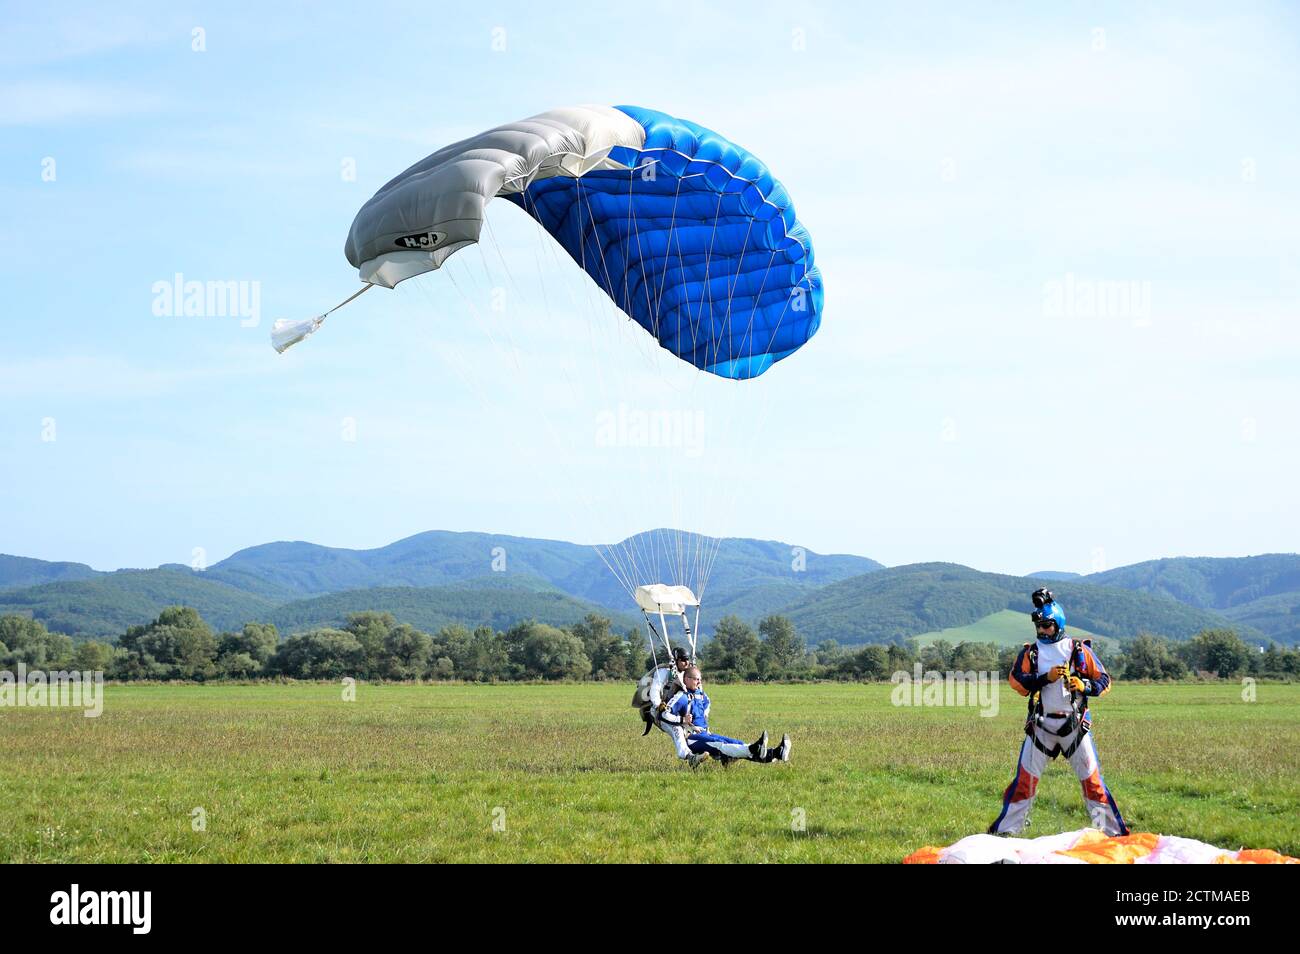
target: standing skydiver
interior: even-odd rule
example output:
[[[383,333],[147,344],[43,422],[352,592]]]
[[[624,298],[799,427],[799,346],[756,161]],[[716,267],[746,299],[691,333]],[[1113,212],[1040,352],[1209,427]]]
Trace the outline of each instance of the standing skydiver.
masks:
[[[987,831],[991,834],[1017,834],[1027,826],[1038,783],[1048,760],[1062,754],[1070,763],[1082,785],[1085,802],[1093,826],[1112,836],[1128,834],[1128,828],[1103,780],[1092,736],[1088,698],[1102,696],[1110,688],[1110,677],[1092,649],[1090,640],[1065,639],[1065,612],[1045,587],[1031,594],[1035,610],[1030,614],[1036,629],[1037,641],[1025,644],[1008,674],[1010,685],[1028,700],[1029,711],[1015,776],[1004,793],[1002,811]]]

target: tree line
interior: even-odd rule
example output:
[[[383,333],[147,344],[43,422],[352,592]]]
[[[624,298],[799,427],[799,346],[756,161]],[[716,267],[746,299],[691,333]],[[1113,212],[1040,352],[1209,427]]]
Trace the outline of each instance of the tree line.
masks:
[[[614,633],[610,619],[594,613],[565,628],[527,620],[502,631],[449,624],[430,635],[383,612],[354,613],[339,628],[317,628],[282,639],[274,624],[247,623],[240,630],[216,633],[192,607],[169,607],[147,624],[131,627],[112,644],[95,641],[76,643],[67,635],[51,632],[39,621],[20,615],[0,616],[0,669],[100,671],[117,680],[322,679],[510,681],[529,680],[626,680],[636,678],[653,664],[644,635],[636,631]],[[698,656],[711,681],[821,680],[884,681],[897,671],[912,671],[918,662],[926,671],[1009,671],[1020,648],[986,643],[876,644],[842,647],[830,639],[809,648],[788,618],[773,614],[754,627],[735,616],[723,617]],[[1233,630],[1211,629],[1182,642],[1143,632],[1103,661],[1115,679],[1178,680],[1207,674],[1223,678],[1250,676],[1291,679],[1300,676],[1300,647],[1250,647]]]

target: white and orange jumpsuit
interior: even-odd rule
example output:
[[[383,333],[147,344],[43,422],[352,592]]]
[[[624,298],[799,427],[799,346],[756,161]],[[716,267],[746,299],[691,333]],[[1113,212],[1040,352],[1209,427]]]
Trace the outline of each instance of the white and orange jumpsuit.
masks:
[[[1017,834],[1025,828],[1036,793],[1037,785],[1048,760],[1059,754],[1066,756],[1080,781],[1092,826],[1110,835],[1125,835],[1129,832],[1114,799],[1104,783],[1090,729],[1090,712],[1078,712],[1064,677],[1049,682],[1051,669],[1064,665],[1083,682],[1085,696],[1096,697],[1109,691],[1110,677],[1088,644],[1065,637],[1052,641],[1040,639],[1034,644],[1025,644],[1009,673],[1009,683],[1021,696],[1039,695],[1039,703],[1026,725],[1026,737],[1020,749],[1015,776],[1004,794],[1001,813],[988,830],[994,834]]]

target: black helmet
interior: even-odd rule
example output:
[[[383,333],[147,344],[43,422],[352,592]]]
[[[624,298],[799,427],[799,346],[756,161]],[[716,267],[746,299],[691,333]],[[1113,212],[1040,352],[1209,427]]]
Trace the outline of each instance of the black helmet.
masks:
[[[681,647],[674,647],[672,651],[672,656],[675,662],[685,661],[690,662],[690,657],[686,650]]]

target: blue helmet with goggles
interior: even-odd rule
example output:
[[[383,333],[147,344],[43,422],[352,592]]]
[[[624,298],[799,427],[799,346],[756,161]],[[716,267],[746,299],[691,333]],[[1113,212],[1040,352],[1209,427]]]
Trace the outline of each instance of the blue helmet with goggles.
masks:
[[[1055,623],[1055,632],[1050,635],[1039,635],[1045,642],[1055,642],[1064,636],[1066,627],[1066,619],[1064,611],[1055,600],[1050,591],[1045,588],[1041,588],[1032,594],[1032,600],[1036,609],[1030,614],[1036,628],[1041,628],[1051,623]]]

